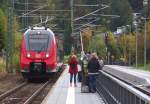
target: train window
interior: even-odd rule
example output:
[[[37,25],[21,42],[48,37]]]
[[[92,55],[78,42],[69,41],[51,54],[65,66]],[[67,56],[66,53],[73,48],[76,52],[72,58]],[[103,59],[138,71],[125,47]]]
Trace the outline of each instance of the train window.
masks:
[[[37,52],[46,51],[48,49],[49,39],[49,35],[45,34],[30,34],[28,37],[28,49],[34,51],[39,51]]]

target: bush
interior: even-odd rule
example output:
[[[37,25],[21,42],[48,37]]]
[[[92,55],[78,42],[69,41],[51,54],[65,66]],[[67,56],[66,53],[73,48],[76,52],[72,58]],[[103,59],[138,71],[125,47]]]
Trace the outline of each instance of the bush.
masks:
[[[6,29],[7,26],[6,17],[4,14],[4,13],[0,8],[0,51],[3,47],[4,48],[5,41]]]
[[[70,56],[68,55],[66,56],[64,56],[64,62],[63,60],[64,64],[68,64],[68,61]]]
[[[13,68],[15,72],[16,70],[19,71],[20,69],[20,60],[19,62],[20,56],[18,52],[14,54],[13,59]]]

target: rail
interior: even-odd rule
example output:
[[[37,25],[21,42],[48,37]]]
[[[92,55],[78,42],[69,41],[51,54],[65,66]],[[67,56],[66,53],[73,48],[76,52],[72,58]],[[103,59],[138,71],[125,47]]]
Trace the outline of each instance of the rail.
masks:
[[[127,84],[118,79],[103,71],[100,71],[97,79],[97,89],[98,93],[102,95],[107,103],[110,104],[150,104],[150,96],[147,95],[130,85]]]
[[[41,91],[49,84],[49,81],[48,81],[34,93],[33,94],[29,99],[28,98],[24,104],[31,104],[31,103],[34,99],[34,98],[38,96]]]
[[[23,83],[12,89],[11,89],[4,93],[0,95],[0,100],[1,100],[13,93],[19,89],[27,85],[27,82],[25,82]]]

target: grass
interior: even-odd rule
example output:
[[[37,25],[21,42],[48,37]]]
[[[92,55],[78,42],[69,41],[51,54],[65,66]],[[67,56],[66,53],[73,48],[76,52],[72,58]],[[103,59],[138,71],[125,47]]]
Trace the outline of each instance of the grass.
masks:
[[[150,71],[150,63],[148,64],[146,64],[145,70],[143,65],[138,67],[138,68],[143,70]]]
[[[138,64],[137,69],[143,70],[150,71],[150,63],[145,65],[147,66],[144,68],[144,65],[139,65]],[[134,65],[132,66],[136,68],[136,65]]]
[[[19,53],[16,52],[13,57],[13,64],[12,62],[13,66],[12,65],[13,68],[12,69],[14,73],[17,69],[17,71],[20,69],[19,58],[20,60]],[[6,70],[5,66],[6,68],[6,63],[4,59],[0,57],[0,72],[6,72],[5,68]]]
[[[1,58],[0,59],[0,72],[4,72],[5,70],[5,60]]]

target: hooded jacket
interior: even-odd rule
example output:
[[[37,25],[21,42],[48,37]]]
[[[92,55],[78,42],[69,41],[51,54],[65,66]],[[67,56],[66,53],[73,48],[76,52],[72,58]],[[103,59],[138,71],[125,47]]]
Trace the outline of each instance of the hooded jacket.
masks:
[[[88,69],[88,73],[94,73],[92,74],[97,73],[98,73],[98,71],[100,67],[100,65],[98,59],[94,58],[92,58],[89,62],[87,66]]]
[[[72,74],[77,74],[78,70],[78,65],[77,67],[78,63],[78,62],[76,58],[74,57],[72,57],[69,61],[69,73]]]

